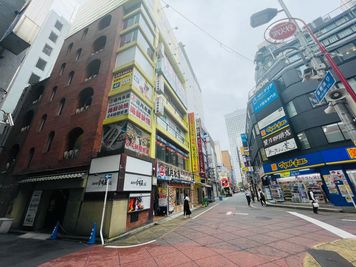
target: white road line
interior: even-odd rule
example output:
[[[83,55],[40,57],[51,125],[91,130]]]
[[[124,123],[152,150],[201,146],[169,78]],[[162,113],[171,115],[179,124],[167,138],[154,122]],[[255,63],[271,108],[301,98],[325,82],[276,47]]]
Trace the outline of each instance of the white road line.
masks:
[[[352,219],[342,219],[342,221],[355,222],[356,222],[356,220]]]
[[[105,246],[105,248],[129,248],[141,246],[149,244],[154,242],[157,240],[152,240],[150,241],[134,245],[124,246]]]
[[[243,215],[247,216],[249,214],[247,213],[234,213],[234,215]]]
[[[207,212],[215,207],[221,203],[217,203],[219,204],[216,204],[210,208],[199,214],[192,218],[192,219],[196,219],[197,218],[203,214]]]
[[[232,215],[232,211],[229,211],[225,214],[228,215]]]
[[[356,236],[339,228],[335,227],[331,225],[318,220],[302,214],[296,212],[292,212],[288,211],[288,213],[303,219],[312,223],[334,234],[345,239],[346,238],[352,239],[356,239]]]

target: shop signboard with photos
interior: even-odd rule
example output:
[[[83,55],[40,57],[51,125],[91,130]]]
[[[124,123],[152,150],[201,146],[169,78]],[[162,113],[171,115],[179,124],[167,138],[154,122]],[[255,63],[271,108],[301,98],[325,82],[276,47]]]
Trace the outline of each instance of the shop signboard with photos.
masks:
[[[136,126],[131,123],[127,123],[126,137],[125,148],[134,152],[148,156],[149,155],[150,145],[150,135]]]
[[[146,98],[151,101],[152,100],[153,90],[152,86],[148,83],[142,74],[135,68],[133,70],[133,75],[132,84],[133,88],[134,88],[141,92],[142,95]]]
[[[151,194],[149,193],[141,193],[143,194],[138,193],[135,194],[130,194],[129,196],[128,209],[128,213],[146,210],[149,209],[150,209],[151,199]]]
[[[126,138],[127,122],[125,121],[121,121],[123,122],[120,122],[104,126],[101,151],[103,152],[116,153],[122,153],[124,149]]]
[[[158,161],[157,164],[157,178],[160,180],[183,180],[188,182],[192,182],[192,177],[190,173],[175,166],[164,163],[165,162]]]

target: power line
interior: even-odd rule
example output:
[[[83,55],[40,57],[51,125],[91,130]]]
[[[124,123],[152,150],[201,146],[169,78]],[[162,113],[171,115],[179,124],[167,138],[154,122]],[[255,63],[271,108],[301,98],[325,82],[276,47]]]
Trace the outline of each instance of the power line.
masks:
[[[239,52],[233,48],[227,45],[218,39],[213,35],[203,28],[194,22],[172,6],[170,4],[163,0],[160,0],[167,6],[165,7],[170,8],[184,19],[190,23],[194,26],[199,30],[205,34],[220,45],[220,47],[221,47],[228,52],[233,53],[243,58],[248,61],[253,63],[254,61],[248,57]]]

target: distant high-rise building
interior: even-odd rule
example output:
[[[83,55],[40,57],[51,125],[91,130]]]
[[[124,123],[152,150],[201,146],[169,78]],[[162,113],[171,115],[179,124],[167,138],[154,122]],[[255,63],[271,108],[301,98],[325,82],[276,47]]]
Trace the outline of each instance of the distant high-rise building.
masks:
[[[241,181],[241,176],[240,172],[239,159],[238,152],[239,154],[239,149],[242,145],[240,135],[242,133],[244,133],[245,129],[246,113],[246,109],[238,109],[230,114],[225,115],[225,119],[227,130],[229,141],[231,157],[232,161],[233,173],[233,179],[235,178],[237,182]]]

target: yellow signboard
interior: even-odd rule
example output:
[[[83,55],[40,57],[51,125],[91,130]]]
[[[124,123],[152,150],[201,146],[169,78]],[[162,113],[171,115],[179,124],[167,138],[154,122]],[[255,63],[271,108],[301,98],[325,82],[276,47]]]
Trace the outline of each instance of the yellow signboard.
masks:
[[[350,159],[356,159],[356,147],[354,148],[347,148],[347,151],[349,155]]]
[[[190,146],[191,152],[192,172],[194,173],[198,173],[199,171],[199,160],[197,146],[197,137],[196,130],[194,113],[190,113],[188,114],[189,130]]]
[[[111,88],[112,92],[120,92],[127,89],[131,87],[132,81],[132,69],[128,69],[126,70],[117,72],[113,74],[112,86]]]

